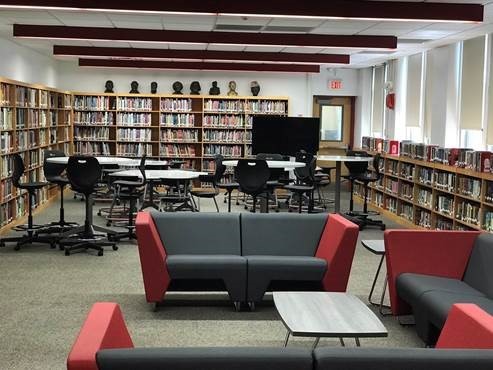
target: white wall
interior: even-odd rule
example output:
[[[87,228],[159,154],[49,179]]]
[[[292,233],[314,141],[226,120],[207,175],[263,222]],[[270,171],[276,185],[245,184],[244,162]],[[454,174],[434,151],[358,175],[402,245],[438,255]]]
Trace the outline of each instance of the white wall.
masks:
[[[57,68],[58,62],[51,58],[24,47],[18,45],[8,40],[0,38],[0,76],[11,79],[17,80],[23,82],[36,84],[36,83],[51,87],[57,87]]]

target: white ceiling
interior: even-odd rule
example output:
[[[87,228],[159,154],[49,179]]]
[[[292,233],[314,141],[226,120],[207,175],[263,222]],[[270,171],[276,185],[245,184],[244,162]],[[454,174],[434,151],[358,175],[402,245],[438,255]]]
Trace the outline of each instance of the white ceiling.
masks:
[[[392,53],[359,49],[308,48],[296,47],[285,48],[268,46],[253,46],[182,44],[173,44],[171,48],[197,50],[256,51],[351,54],[351,67],[358,68],[376,64],[385,60],[422,51],[434,47],[493,32],[493,0],[484,1],[476,0],[431,0],[435,2],[480,3],[484,4],[484,23],[478,24],[385,21],[381,22],[350,20],[299,19],[282,18],[197,15],[159,15],[101,12],[38,10],[0,10],[0,37],[8,39],[45,55],[52,55],[52,45],[111,46],[142,48],[170,48],[168,44],[159,43],[91,41],[74,41],[23,39],[13,39],[12,34],[12,23],[24,24],[101,27],[134,28],[172,30],[213,31],[217,26],[258,26],[261,33],[266,27],[289,27],[291,32],[318,34],[373,35],[389,35],[398,37],[398,49]]]

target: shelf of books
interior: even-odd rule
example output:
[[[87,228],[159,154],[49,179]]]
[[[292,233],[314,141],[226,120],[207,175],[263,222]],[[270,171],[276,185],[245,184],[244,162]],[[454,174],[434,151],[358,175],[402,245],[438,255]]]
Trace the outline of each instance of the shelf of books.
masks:
[[[71,94],[37,85],[31,85],[12,80],[0,79],[0,137],[1,141],[0,150],[0,228],[25,215],[27,211],[27,199],[24,191],[20,191],[14,187],[11,179],[13,166],[12,156],[15,152],[22,156],[26,168],[24,177],[24,181],[44,181],[43,168],[43,154],[45,149],[58,149],[70,154],[72,142],[72,101]],[[55,187],[46,187],[38,191],[35,202],[36,206],[43,203],[57,193]]]
[[[253,117],[260,114],[279,115],[283,116],[288,115],[288,97],[235,97],[188,95],[131,95],[74,93],[74,130],[73,134],[76,153],[138,157],[145,153],[150,157],[169,160],[181,160],[185,162],[183,167],[207,171],[214,171],[213,155],[221,154],[226,158],[243,158],[251,155],[251,130]]]
[[[410,227],[445,230],[477,230],[493,232],[493,176],[490,165],[493,153],[463,149],[446,149],[435,146],[364,137],[362,148],[372,154],[380,152],[382,156],[381,167],[381,180],[371,185],[368,197],[370,204],[396,220]],[[361,198],[363,191],[362,186],[357,186],[355,192]],[[389,153],[393,144],[393,154]]]

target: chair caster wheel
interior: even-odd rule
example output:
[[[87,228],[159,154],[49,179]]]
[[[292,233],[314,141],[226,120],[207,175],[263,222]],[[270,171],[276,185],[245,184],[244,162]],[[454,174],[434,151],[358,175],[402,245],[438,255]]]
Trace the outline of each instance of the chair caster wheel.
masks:
[[[19,251],[20,249],[20,245],[16,245],[14,248],[15,251]]]
[[[248,208],[248,206],[245,205],[244,208],[246,211]]]
[[[117,251],[119,249],[118,246],[114,245],[113,247],[112,245],[112,249],[115,251]]]
[[[106,224],[107,227],[110,227],[111,226],[111,222],[109,220]]]
[[[65,256],[69,256],[70,255],[70,251],[68,250],[69,249],[65,250],[65,254],[64,252]]]
[[[104,252],[101,250],[99,251],[98,252],[98,256],[103,256]]]
[[[383,231],[386,229],[386,225],[381,225],[380,229]]]
[[[116,241],[114,238],[113,234],[107,234],[107,240],[111,242],[114,241]]]

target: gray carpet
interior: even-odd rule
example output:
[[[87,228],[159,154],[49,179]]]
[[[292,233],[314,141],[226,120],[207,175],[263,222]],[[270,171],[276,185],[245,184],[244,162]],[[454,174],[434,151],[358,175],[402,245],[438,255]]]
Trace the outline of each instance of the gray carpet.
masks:
[[[268,303],[257,308],[256,312],[234,312],[224,294],[169,294],[166,305],[158,312],[154,312],[145,299],[136,243],[121,243],[119,251],[112,251],[110,247],[101,258],[89,253],[79,253],[67,257],[59,250],[52,250],[46,245],[27,246],[17,252],[10,246],[0,249],[0,339],[0,369],[65,369],[66,358],[83,321],[92,303],[100,301],[112,301],[120,304],[133,339],[136,346],[281,346],[286,332],[272,304]],[[366,301],[379,257],[372,254],[358,244],[350,278],[349,291]],[[409,347],[422,347],[423,343],[417,337],[413,327],[401,327],[393,317],[381,318],[389,332],[388,338],[362,340],[362,346]],[[81,222],[83,218],[83,204],[78,200],[66,199],[66,219]],[[58,218],[58,202],[55,202],[34,219],[39,223],[47,222]],[[377,229],[369,229],[360,233],[360,239],[381,239],[383,234]],[[310,346],[313,340],[293,338],[289,346]],[[339,346],[339,340],[321,339],[319,346]],[[202,200],[202,211],[213,210],[212,200]],[[227,209],[220,196],[220,205],[222,212]],[[94,220],[104,226],[104,221],[96,215]],[[400,227],[386,220],[388,228]],[[376,291],[378,297],[383,282],[379,282]],[[242,206],[234,206],[236,211],[244,211]],[[347,206],[347,193],[342,208]],[[351,340],[347,340],[348,345],[354,345]]]

